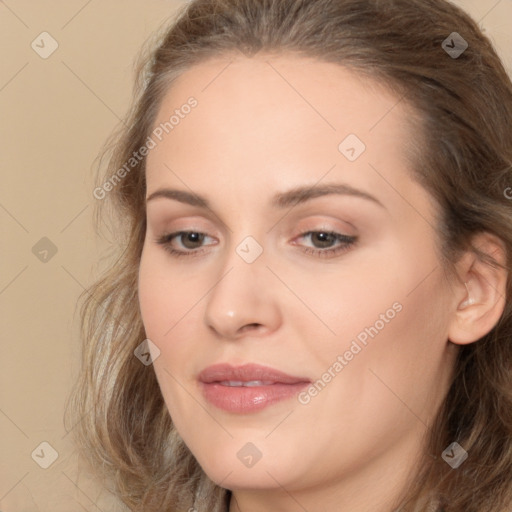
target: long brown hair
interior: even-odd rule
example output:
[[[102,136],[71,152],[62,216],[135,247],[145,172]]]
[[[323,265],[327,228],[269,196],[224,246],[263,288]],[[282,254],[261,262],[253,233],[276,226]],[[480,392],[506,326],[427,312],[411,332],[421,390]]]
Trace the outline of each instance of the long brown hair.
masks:
[[[410,171],[440,205],[439,234],[443,257],[448,269],[462,251],[471,249],[473,235],[483,232],[493,233],[503,241],[507,252],[507,304],[500,321],[487,336],[460,349],[453,383],[430,431],[429,452],[435,455],[425,460],[399,509],[404,511],[501,512],[512,505],[512,275],[512,84],[492,45],[473,20],[459,8],[443,0],[195,0],[184,5],[150,50],[143,54],[138,67],[134,101],[124,126],[115,134],[102,155],[109,160],[98,186],[110,182],[98,196],[98,206],[111,205],[109,213],[102,209],[98,220],[119,218],[116,232],[119,256],[100,280],[86,293],[82,307],[83,351],[82,371],[73,396],[78,446],[119,499],[134,511],[226,511],[231,493],[210,481],[173,426],[151,366],[145,367],[133,354],[145,336],[138,305],[137,274],[145,232],[145,157],[120,173],[133,154],[146,144],[163,97],[172,81],[191,66],[217,56],[291,53],[341,65],[390,89],[411,106],[418,115],[415,163]],[[440,456],[452,441],[457,441],[471,456],[455,471]],[[449,55],[442,43],[456,30],[469,45],[461,56]]]

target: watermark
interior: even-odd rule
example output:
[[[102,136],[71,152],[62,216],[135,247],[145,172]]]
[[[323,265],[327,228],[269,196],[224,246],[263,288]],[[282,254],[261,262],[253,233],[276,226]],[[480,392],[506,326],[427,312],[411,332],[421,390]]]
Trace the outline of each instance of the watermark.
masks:
[[[190,97],[179,109],[175,109],[173,114],[169,118],[169,120],[159,124],[147,138],[145,142],[138,150],[133,152],[132,155],[124,165],[119,169],[101,186],[94,189],[93,195],[96,199],[101,200],[105,198],[108,192],[112,190],[148,155],[149,151],[155,148],[158,143],[162,141],[165,135],[169,133],[191,112],[192,108],[197,107],[198,102],[194,97]]]
[[[466,51],[469,46],[467,42],[460,34],[456,32],[452,32],[442,43],[442,47],[449,56],[453,59],[457,59]]]
[[[161,353],[157,345],[149,339],[145,339],[143,342],[138,345],[134,351],[134,355],[146,366],[153,364],[155,360],[159,357]]]
[[[237,453],[238,458],[246,467],[251,468],[262,458],[262,453],[252,442],[247,442]]]
[[[338,149],[350,162],[354,162],[366,149],[366,146],[361,139],[354,134],[350,134],[339,144]]]
[[[32,248],[32,252],[41,262],[46,263],[52,259],[54,255],[59,251],[57,247],[48,237],[42,237]]]
[[[379,319],[375,321],[373,325],[362,330],[351,342],[350,348],[343,353],[343,355],[338,355],[336,359],[330,367],[323,373],[321,377],[298,395],[299,404],[306,405],[324,389],[349,363],[357,355],[368,345],[369,338],[373,339],[390,323],[403,308],[402,303],[396,302],[386,312],[379,315]]]
[[[450,465],[453,469],[457,469],[468,457],[468,454],[464,448],[456,442],[452,442],[442,453],[442,457],[445,462]]]
[[[56,51],[59,46],[58,42],[51,36],[48,32],[44,31],[37,36],[31,43],[31,48],[43,59],[47,59]]]
[[[236,249],[236,253],[247,263],[251,263],[255,261],[262,253],[263,249],[259,243],[252,236],[248,236],[238,245]]]
[[[57,459],[59,455],[58,453],[48,442],[44,441],[35,448],[31,454],[32,459],[43,469],[49,468]]]
[[[509,200],[512,200],[512,187],[506,187],[504,191],[504,197]]]

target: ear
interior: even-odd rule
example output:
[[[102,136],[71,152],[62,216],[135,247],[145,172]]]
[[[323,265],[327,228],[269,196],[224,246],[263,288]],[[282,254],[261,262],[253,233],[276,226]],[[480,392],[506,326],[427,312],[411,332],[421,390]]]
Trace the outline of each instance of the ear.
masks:
[[[449,326],[448,337],[449,341],[459,345],[465,345],[477,341],[490,332],[498,322],[503,313],[506,302],[506,288],[508,273],[506,266],[506,251],[503,242],[497,237],[489,233],[482,233],[474,236],[472,246],[491,257],[503,267],[493,265],[483,260],[472,250],[467,251],[456,264],[458,279],[454,287],[454,316]]]

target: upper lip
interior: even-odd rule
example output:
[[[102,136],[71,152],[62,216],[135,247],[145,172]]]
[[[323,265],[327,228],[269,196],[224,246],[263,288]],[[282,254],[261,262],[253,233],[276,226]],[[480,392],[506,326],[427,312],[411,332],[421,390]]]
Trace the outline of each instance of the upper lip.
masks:
[[[273,368],[256,364],[246,364],[239,366],[233,366],[227,363],[222,363],[210,366],[202,370],[199,374],[198,379],[204,383],[210,383],[228,381],[239,381],[243,382],[260,381],[265,381],[275,383],[292,384],[310,382],[310,380],[306,378],[296,376],[292,376]]]

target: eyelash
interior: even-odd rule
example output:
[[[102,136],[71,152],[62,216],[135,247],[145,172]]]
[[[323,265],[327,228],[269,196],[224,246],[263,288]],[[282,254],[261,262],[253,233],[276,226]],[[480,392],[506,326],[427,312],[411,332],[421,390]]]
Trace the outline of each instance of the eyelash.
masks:
[[[333,231],[325,230],[318,230],[316,231],[309,231],[301,233],[297,238],[302,238],[309,235],[318,234],[323,234],[334,237],[334,242],[343,242],[335,248],[320,249],[316,249],[309,247],[302,247],[304,253],[320,257],[326,257],[339,255],[349,250],[357,242],[357,237],[353,236],[345,235]],[[171,241],[176,237],[191,234],[205,235],[206,234],[198,231],[179,231],[166,234],[157,239],[157,243],[163,246],[165,250],[173,256],[180,257],[195,257],[200,255],[205,251],[201,250],[195,250],[183,251],[175,249],[170,245]]]

